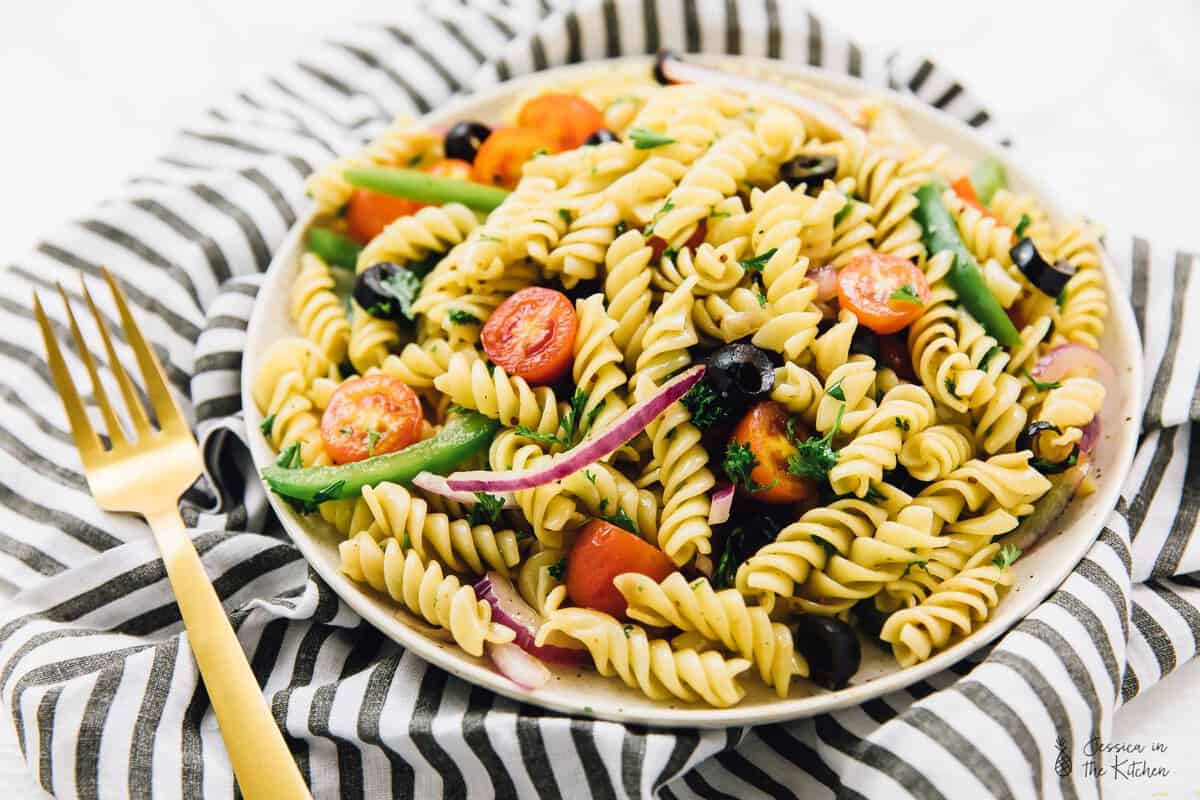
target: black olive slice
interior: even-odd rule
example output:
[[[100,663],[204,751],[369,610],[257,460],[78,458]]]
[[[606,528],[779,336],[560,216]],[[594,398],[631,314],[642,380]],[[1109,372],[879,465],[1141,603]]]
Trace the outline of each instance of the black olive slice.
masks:
[[[858,670],[861,663],[861,646],[858,638],[851,626],[835,617],[812,614],[806,614],[799,617],[796,623],[794,644],[796,649],[808,661],[811,680],[823,687],[832,690],[843,689]]]
[[[836,157],[829,155],[801,155],[782,164],[780,168],[780,176],[783,181],[794,188],[802,183],[806,185],[806,194],[817,195],[826,180],[832,180],[836,177],[838,166],[838,161]]]
[[[473,164],[479,148],[491,133],[491,129],[486,125],[477,121],[467,120],[458,122],[450,128],[445,135],[443,147],[445,155],[448,159],[459,159]]]

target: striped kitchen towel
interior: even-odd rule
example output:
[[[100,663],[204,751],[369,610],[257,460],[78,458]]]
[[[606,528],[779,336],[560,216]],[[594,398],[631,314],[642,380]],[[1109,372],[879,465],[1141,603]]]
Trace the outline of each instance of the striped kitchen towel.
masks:
[[[407,5],[394,24],[361,26],[334,34],[288,68],[256,82],[182,129],[169,151],[93,214],[61,228],[7,270],[0,291],[0,576],[20,590],[0,621],[0,695],[30,767],[46,790],[62,797],[223,798],[235,795],[231,771],[153,542],[140,519],[99,512],[88,493],[30,312],[30,291],[51,292],[57,279],[79,303],[78,272],[94,285],[102,263],[122,282],[189,413],[204,432],[211,475],[187,494],[185,517],[298,762],[318,798],[413,797],[871,797],[1096,797],[1099,779],[1055,760],[1110,732],[1117,708],[1195,655],[1200,622],[1200,548],[1195,533],[1200,500],[1197,377],[1200,355],[1179,345],[1197,338],[1200,283],[1191,255],[1161,250],[1140,239],[1110,235],[1108,245],[1135,303],[1147,361],[1145,433],[1120,506],[1092,549],[1057,593],[988,652],[932,679],[858,707],[795,723],[716,731],[664,730],[563,716],[500,698],[433,668],[366,625],[316,577],[280,532],[238,438],[240,354],[261,271],[305,206],[302,181],[317,165],[357,146],[399,112],[423,113],[455,95],[546,66],[661,48],[762,55],[824,67],[913,94],[999,139],[993,119],[960,83],[928,61],[865,52],[792,0],[632,0],[431,2]],[[62,340],[69,341],[60,307],[50,304]]]

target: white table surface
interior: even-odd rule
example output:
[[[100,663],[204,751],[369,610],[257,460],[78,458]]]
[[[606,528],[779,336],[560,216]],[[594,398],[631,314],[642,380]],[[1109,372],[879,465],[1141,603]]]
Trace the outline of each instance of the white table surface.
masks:
[[[1200,182],[1200,5],[1191,0],[1060,2],[1017,0],[995,3],[930,0],[896,3],[861,0],[812,0],[813,7],[869,47],[905,47],[929,55],[963,78],[993,109],[1017,140],[1017,156],[1059,190],[1065,202],[1094,218],[1145,234],[1157,242],[1200,250],[1195,194]],[[385,5],[364,0],[293,0],[285,5],[264,0],[122,0],[105,3],[59,0],[11,7],[0,26],[0,93],[8,109],[0,140],[0,259],[22,253],[49,224],[86,211],[157,154],[178,124],[249,77],[278,64],[332,24],[402,14],[404,2]],[[1106,797],[1200,798],[1200,760],[1188,757],[1200,735],[1200,664],[1193,662],[1121,711],[1116,720],[1115,741],[1166,743],[1169,778],[1107,783]],[[0,720],[0,783],[10,797],[46,797],[26,772],[9,725]]]

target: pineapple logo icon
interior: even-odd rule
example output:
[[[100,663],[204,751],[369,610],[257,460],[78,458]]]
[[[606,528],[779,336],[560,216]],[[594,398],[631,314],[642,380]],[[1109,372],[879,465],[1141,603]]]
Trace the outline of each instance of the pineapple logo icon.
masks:
[[[1072,765],[1070,756],[1067,750],[1067,743],[1061,738],[1056,739],[1056,746],[1058,753],[1055,762],[1055,770],[1057,775],[1061,777],[1066,777],[1070,775],[1072,771]]]

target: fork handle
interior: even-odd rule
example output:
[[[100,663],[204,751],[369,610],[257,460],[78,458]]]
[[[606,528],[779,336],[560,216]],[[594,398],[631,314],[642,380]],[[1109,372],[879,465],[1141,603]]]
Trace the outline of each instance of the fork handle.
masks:
[[[311,798],[309,791],[273,717],[245,654],[186,530],[177,508],[146,516],[152,528],[166,568],[194,654],[243,796],[249,800]]]

